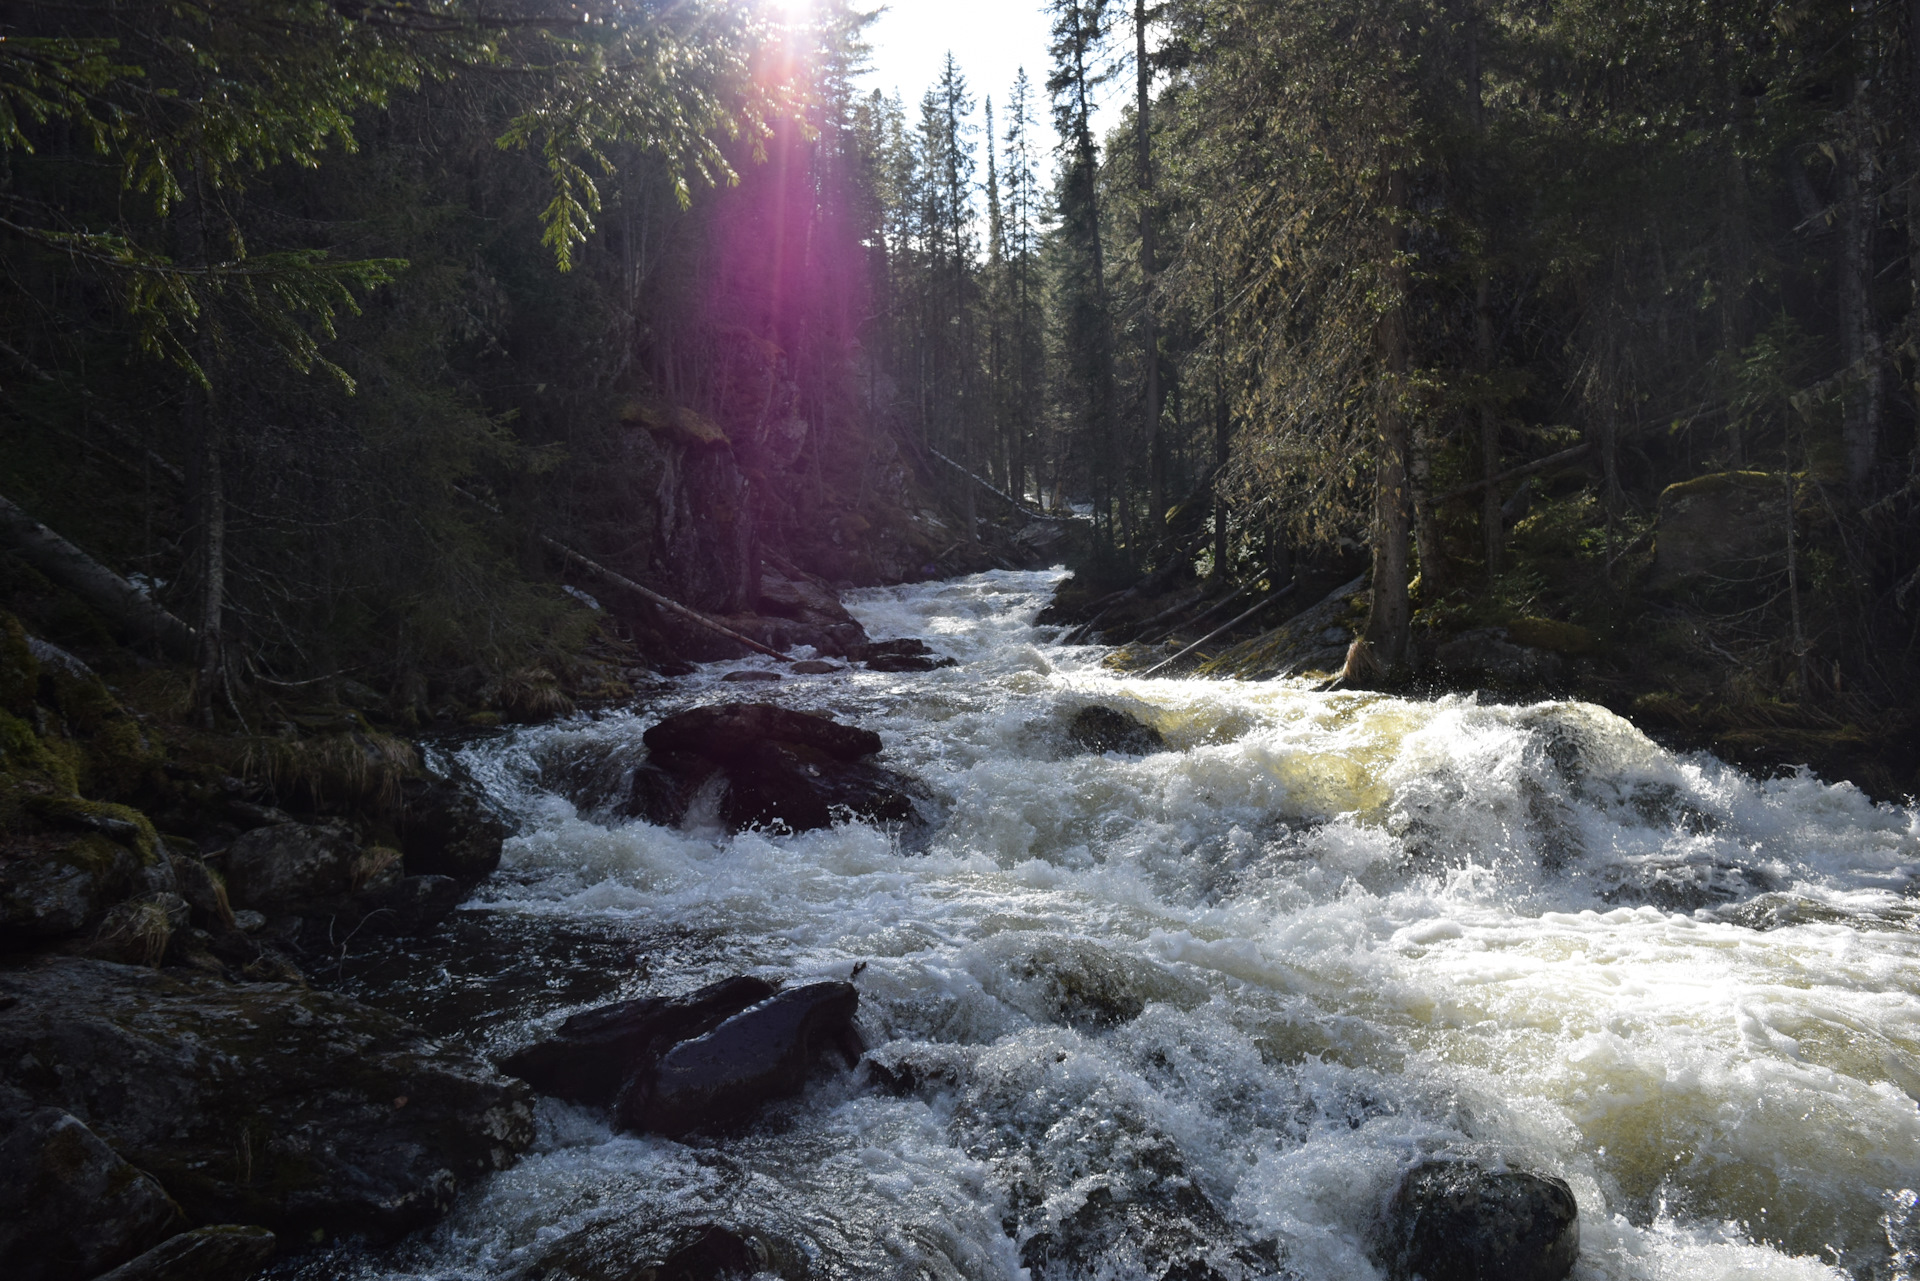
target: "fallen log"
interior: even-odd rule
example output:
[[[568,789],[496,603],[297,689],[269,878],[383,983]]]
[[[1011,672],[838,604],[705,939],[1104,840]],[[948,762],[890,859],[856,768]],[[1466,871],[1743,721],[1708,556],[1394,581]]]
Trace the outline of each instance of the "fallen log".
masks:
[[[111,630],[128,640],[156,644],[166,655],[181,661],[193,661],[197,648],[197,632],[123,577],[98,562],[0,494],[0,539],[11,545],[19,555],[42,574],[73,593],[99,614]]]
[[[1230,621],[1140,674],[1143,679],[1150,676],[1248,619],[1268,605],[1288,595],[1297,584],[1297,579],[1270,595]]]
[[[1504,471],[1445,493],[1432,500],[1436,506],[1467,496],[1491,485],[1496,486],[1511,480],[1531,475],[1562,463],[1569,462],[1592,450],[1592,443],[1586,443]]]
[[[605,580],[672,614],[765,656],[790,664],[798,660],[729,628],[715,620],[644,586],[589,558],[557,540],[543,534],[536,536],[542,544]],[[498,508],[473,494],[456,486],[453,491],[498,516],[503,515]]]

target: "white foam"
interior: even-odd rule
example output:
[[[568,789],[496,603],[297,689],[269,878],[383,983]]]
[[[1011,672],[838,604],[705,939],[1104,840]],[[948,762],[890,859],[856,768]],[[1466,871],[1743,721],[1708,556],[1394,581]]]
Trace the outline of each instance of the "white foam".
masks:
[[[1885,1197],[1920,1181],[1920,935],[1912,929],[1920,818],[1806,775],[1758,781],[1705,755],[1673,755],[1603,708],[1563,702],[1516,706],[1314,692],[1299,683],[1128,679],[1030,622],[1056,575],[998,572],[950,582],[856,593],[849,604],[876,637],[918,635],[962,665],[923,674],[859,673],[745,688],[692,677],[647,710],[520,732],[464,752],[466,763],[526,822],[487,901],[499,912],[621,920],[640,932],[696,926],[723,940],[734,968],[817,975],[866,959],[862,1020],[873,1034],[961,1057],[951,1092],[905,1101],[822,1089],[794,1112],[796,1127],[728,1152],[853,1237],[893,1220],[891,1257],[939,1257],[964,1276],[1018,1276],[1018,1246],[999,1226],[1015,1179],[1005,1134],[1023,1134],[1026,1167],[1055,1169],[1060,1214],[1090,1187],[1061,1144],[1102,1145],[1101,1116],[1166,1143],[1242,1232],[1274,1238],[1304,1275],[1368,1277],[1367,1237],[1397,1173],[1421,1153],[1464,1142],[1498,1149],[1570,1180],[1582,1207],[1582,1278],[1811,1277],[1888,1267]],[[556,752],[632,765],[641,729],[665,712],[713,698],[767,699],[830,712],[881,732],[886,764],[915,774],[942,795],[946,821],[925,853],[862,824],[794,836],[673,832],[548,796]],[[462,1208],[458,1266],[491,1277],[531,1259],[532,1239],[615,1201],[644,1218],[699,1182],[677,1147],[548,1121],[541,1150]],[[1142,758],[1072,754],[1063,727],[1090,702],[1125,710],[1160,729],[1174,750]],[[1770,902],[1781,928],[1756,930],[1726,912]],[[1125,1005],[1111,1026],[1066,1008],[1082,998]],[[810,1194],[800,1169],[831,1171]]]

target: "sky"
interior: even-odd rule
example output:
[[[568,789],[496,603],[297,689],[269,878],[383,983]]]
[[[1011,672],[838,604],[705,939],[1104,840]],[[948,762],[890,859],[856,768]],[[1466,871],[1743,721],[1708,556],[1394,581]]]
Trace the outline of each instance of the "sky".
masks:
[[[873,53],[866,83],[889,93],[897,91],[911,119],[921,96],[938,78],[947,52],[953,51],[977,105],[990,95],[996,106],[996,132],[1005,133],[1002,112],[1017,71],[1024,65],[1033,88],[1032,115],[1038,136],[1051,142],[1052,130],[1044,84],[1049,68],[1050,23],[1038,0],[886,0],[885,11],[866,31]],[[1097,136],[1117,120],[1119,96],[1110,83],[1094,123]],[[868,0],[862,7],[870,10],[881,7],[879,0]]]

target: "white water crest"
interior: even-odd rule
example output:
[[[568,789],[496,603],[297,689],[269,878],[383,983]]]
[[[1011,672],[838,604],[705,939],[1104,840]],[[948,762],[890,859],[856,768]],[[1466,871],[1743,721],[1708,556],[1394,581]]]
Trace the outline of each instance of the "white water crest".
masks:
[[[1218,1213],[1210,1228],[1264,1248],[1238,1266],[1312,1279],[1380,1276],[1368,1246],[1398,1175],[1425,1154],[1470,1149],[1567,1180],[1581,1207],[1580,1279],[1909,1277],[1920,1238],[1920,815],[1806,775],[1760,780],[1705,755],[1668,752],[1617,715],[1591,705],[1318,692],[1297,681],[1132,680],[1033,622],[1059,572],[1002,573],[856,594],[847,602],[875,637],[920,636],[959,665],[923,674],[842,673],[743,686],[718,679],[753,662],[712,665],[635,710],[519,731],[463,749],[462,760],[524,824],[471,914],[513,940],[561,927],[621,941],[626,959],[590,1002],[550,995],[501,1014],[476,1041],[488,1053],[523,1043],[583,1005],[751,972],[792,980],[860,973],[862,1033],[880,1061],[910,1068],[921,1085],[899,1097],[857,1075],[825,1080],[745,1133],[687,1143],[616,1134],[592,1111],[543,1102],[537,1150],[463,1199],[449,1221],[396,1253],[330,1257],[315,1275],[494,1277],[600,1275],[581,1262],[657,1225],[719,1215],[796,1243],[817,1276],[1023,1277],[1022,1248],[1102,1195],[1117,1202],[1170,1171]],[[882,764],[918,777],[938,797],[931,835],[917,840],[861,823],[797,835],[665,829],[617,815],[622,772],[644,757],[640,733],[666,713],[713,700],[764,700],[825,712],[883,735]],[[1098,703],[1158,728],[1169,750],[1139,757],[1076,753],[1064,731],[1077,710]],[[1129,1275],[1124,1253],[1103,1258],[1100,1276]]]

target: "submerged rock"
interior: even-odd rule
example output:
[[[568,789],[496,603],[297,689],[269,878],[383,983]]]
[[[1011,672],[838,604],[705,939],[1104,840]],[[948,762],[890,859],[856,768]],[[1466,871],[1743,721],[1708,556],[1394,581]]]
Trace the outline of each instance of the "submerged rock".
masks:
[[[94,1281],[245,1281],[264,1268],[276,1252],[277,1238],[267,1229],[250,1225],[213,1225],[178,1234]]]
[[[616,1118],[623,1127],[677,1136],[699,1127],[745,1121],[766,1102],[799,1093],[818,1059],[829,1050],[841,1052],[850,1068],[863,1052],[853,1025],[859,994],[850,982],[822,982],[785,990],[732,1016],[704,1035],[680,1042],[662,1056],[653,1071],[636,1074],[623,1088],[616,1105]]]
[[[0,1088],[0,1271],[15,1281],[59,1281],[71,1277],[91,1277],[133,1257],[181,1225],[180,1210],[155,1179],[130,1165],[76,1118],[56,1107],[38,1107],[20,1092]]]
[[[1405,1175],[1389,1206],[1376,1255],[1393,1281],[1485,1281],[1560,1281],[1570,1273],[1579,1251],[1578,1209],[1570,1188],[1562,1179],[1465,1160],[1430,1160]]]
[[[849,657],[864,663],[869,670],[884,672],[924,672],[958,665],[954,658],[939,655],[918,638],[900,638],[867,644],[849,652]]]
[[[461,1186],[510,1163],[533,1135],[525,1086],[505,1080],[464,1052],[441,1045],[399,1020],[337,995],[274,984],[231,986],[217,979],[55,956],[0,973],[0,1073],[36,1104],[70,1113],[129,1162],[155,1177],[194,1222],[261,1223],[276,1230],[399,1234],[444,1212]]]
[[[1145,755],[1168,749],[1166,742],[1158,730],[1123,712],[1097,705],[1084,708],[1074,717],[1067,731],[1069,739],[1088,752],[1130,755]]]

